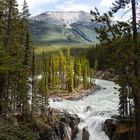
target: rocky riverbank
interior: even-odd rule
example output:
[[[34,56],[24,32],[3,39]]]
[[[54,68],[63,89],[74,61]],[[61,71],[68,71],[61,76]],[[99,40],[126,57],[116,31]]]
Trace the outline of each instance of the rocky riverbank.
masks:
[[[39,134],[40,135],[40,139],[38,140],[74,140],[74,139],[76,136],[78,132],[78,125],[80,122],[80,118],[76,115],[75,114],[73,115],[66,112],[60,112],[59,114],[60,116],[59,121],[53,121],[50,128],[46,129]]]
[[[74,140],[78,132],[78,124],[80,123],[80,119],[77,115],[73,114],[69,114],[68,112],[61,111],[51,108],[49,108],[48,111],[42,112],[42,114],[35,115],[35,113],[33,118],[27,117],[25,121],[25,118],[24,121],[21,115],[19,114],[13,116],[9,116],[5,117],[0,116],[0,140]]]
[[[95,78],[100,79],[106,80],[113,81],[117,80],[118,77],[115,73],[113,69],[104,69],[106,70],[98,71],[97,73],[97,77]]]
[[[91,88],[86,90],[84,89],[78,90],[80,91],[75,91],[72,93],[64,93],[66,94],[60,93],[55,93],[51,95],[50,96],[51,99],[52,97],[53,101],[60,101],[64,99],[66,100],[70,100],[75,101],[76,99],[76,101],[88,96],[96,92],[96,91],[101,89],[99,86],[94,84]]]

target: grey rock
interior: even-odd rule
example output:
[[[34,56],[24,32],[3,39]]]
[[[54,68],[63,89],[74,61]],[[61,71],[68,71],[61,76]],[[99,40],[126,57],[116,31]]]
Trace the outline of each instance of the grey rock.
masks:
[[[89,140],[89,136],[91,136],[89,134],[88,127],[84,127],[82,133],[82,140]]]

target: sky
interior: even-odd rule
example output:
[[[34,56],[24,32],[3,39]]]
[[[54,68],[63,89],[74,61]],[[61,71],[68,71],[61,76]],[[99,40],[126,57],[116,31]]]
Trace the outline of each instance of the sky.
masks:
[[[31,15],[34,16],[42,13],[48,11],[82,11],[91,12],[89,11],[94,10],[95,7],[97,7],[101,13],[108,11],[112,5],[113,2],[115,2],[115,0],[26,0],[28,4]],[[114,20],[121,20],[123,15],[122,13],[118,13],[115,17]],[[19,5],[19,9],[21,9],[22,5],[24,0],[17,0],[17,1]],[[127,16],[122,18],[124,19],[124,20],[129,17]]]
[[[97,8],[101,10],[102,11],[107,11],[112,4],[115,0],[26,0],[28,4],[30,12],[33,15],[37,15],[43,12],[50,11],[83,11],[90,12],[90,10],[94,10],[94,7],[99,7]],[[20,10],[23,2],[23,1],[24,0],[17,0],[18,3],[20,8]]]

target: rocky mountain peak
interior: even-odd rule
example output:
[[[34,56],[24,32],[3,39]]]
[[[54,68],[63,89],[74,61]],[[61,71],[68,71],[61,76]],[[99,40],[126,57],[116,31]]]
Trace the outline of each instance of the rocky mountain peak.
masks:
[[[90,13],[82,11],[46,11],[48,12],[41,13],[41,14],[31,18],[33,19],[31,20],[40,21],[48,21],[46,22],[54,24],[59,25],[69,25],[73,23],[80,22],[90,22],[92,18],[90,14]]]

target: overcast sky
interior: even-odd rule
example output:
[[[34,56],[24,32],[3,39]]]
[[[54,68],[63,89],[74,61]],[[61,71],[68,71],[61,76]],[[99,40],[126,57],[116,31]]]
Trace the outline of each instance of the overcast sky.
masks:
[[[28,4],[31,15],[34,16],[47,11],[82,11],[90,12],[90,10],[94,10],[95,6],[96,7],[100,10],[98,11],[104,12],[108,11],[112,4],[115,0],[26,0]],[[122,13],[116,15],[115,20],[121,19],[122,17],[121,18]],[[23,2],[23,1],[24,0],[17,0],[18,3],[20,8],[20,10]],[[125,18],[124,16],[123,18]]]

